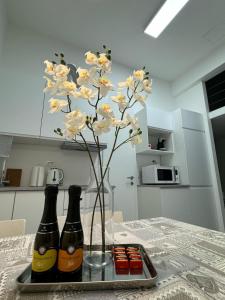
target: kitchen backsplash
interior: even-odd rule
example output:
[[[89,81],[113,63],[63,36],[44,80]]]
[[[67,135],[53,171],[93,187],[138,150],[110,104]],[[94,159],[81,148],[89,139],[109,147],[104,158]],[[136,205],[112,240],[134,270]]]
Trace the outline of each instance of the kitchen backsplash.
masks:
[[[86,152],[76,151],[62,150],[59,148],[51,146],[37,145],[17,144],[13,144],[11,152],[10,157],[7,161],[7,168],[11,168],[22,169],[21,186],[29,186],[31,173],[33,166],[38,165],[46,166],[48,161],[53,161],[54,165],[53,166],[64,170],[64,185],[77,184],[84,185],[88,183],[90,168],[89,160]],[[97,154],[93,154],[94,156]]]

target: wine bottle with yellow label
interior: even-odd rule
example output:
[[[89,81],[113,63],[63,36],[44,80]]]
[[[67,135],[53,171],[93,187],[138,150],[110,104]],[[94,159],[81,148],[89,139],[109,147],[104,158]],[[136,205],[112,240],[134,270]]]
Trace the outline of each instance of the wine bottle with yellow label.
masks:
[[[80,216],[80,205],[81,187],[79,186],[73,185],[69,187],[69,201],[67,217],[65,223],[61,236],[60,243],[60,247],[58,255],[58,265],[59,281],[82,281],[82,274],[83,252],[83,231]]]
[[[59,246],[59,233],[57,220],[56,207],[58,188],[57,186],[47,186],[45,190],[45,202],[44,209],[41,221],[35,238],[32,265],[31,282],[53,282],[56,280],[57,268],[57,257]]]

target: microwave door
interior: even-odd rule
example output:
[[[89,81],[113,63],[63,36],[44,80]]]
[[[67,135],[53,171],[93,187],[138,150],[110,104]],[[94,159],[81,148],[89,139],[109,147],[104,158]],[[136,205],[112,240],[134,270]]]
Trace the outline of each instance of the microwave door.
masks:
[[[174,178],[173,171],[171,168],[166,169],[162,169],[158,168],[157,171],[157,178],[156,176],[158,183],[172,183],[174,182]]]

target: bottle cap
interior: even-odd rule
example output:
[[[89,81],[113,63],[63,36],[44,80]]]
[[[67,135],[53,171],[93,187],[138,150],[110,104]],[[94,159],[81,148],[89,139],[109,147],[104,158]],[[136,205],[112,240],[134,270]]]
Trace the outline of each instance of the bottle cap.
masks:
[[[56,194],[57,196],[58,192],[58,186],[56,185],[47,185],[45,189],[45,194]]]
[[[82,189],[81,186],[75,185],[71,185],[70,187],[69,185],[69,189],[68,191],[71,196],[75,196],[75,195],[80,197]]]

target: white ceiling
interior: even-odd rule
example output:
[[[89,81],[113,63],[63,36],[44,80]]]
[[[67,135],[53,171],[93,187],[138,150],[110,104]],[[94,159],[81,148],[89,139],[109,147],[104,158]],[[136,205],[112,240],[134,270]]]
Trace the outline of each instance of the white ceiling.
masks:
[[[161,6],[164,0],[7,0],[8,16],[9,23],[22,27],[27,27],[31,29],[73,44],[78,47],[87,50],[98,50],[101,44],[107,44],[112,50],[114,60],[131,67],[141,67],[145,65],[149,68],[152,74],[162,79],[174,80],[221,44],[225,42],[225,0],[191,0],[166,29],[156,40],[142,33],[149,21]]]

